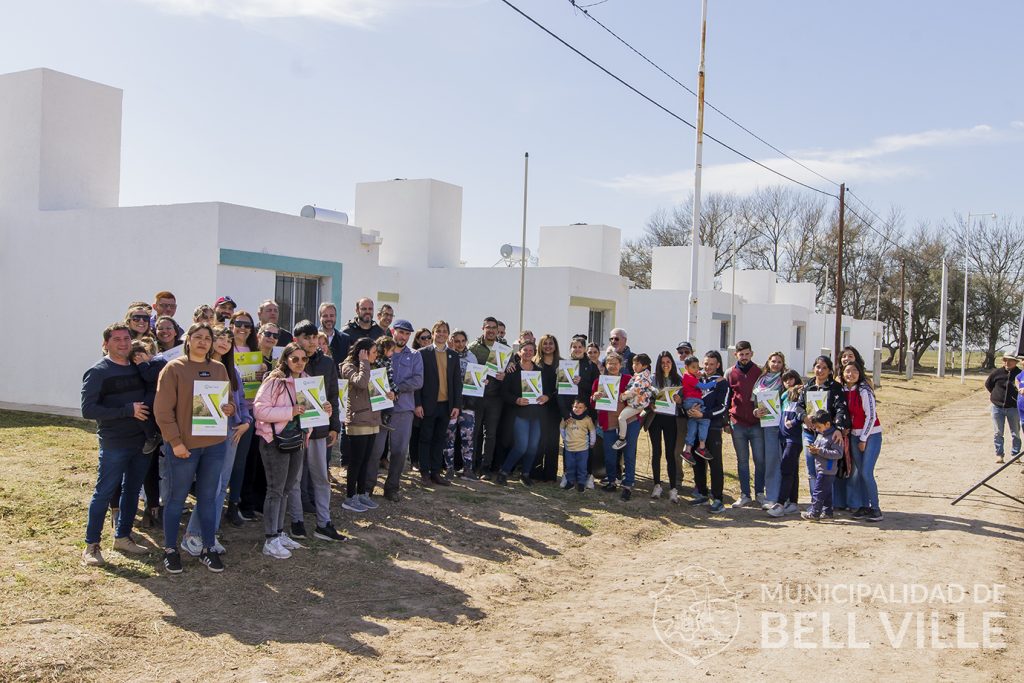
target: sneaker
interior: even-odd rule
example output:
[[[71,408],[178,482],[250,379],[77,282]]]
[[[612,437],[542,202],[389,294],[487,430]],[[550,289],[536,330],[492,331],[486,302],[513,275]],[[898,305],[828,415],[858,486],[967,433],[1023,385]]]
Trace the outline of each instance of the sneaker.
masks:
[[[277,559],[286,559],[291,557],[291,552],[280,543],[280,537],[275,536],[266,540],[262,550],[263,554]]]
[[[315,538],[326,541],[343,541],[347,540],[347,537],[339,533],[335,528],[332,523],[328,522],[324,527],[316,526],[313,534]]]
[[[101,552],[99,543],[88,543],[83,551],[81,560],[83,565],[93,567],[102,566],[106,563]]]
[[[368,494],[358,494],[357,497],[359,501],[363,506],[365,508],[369,510],[377,509],[380,506],[375,502],[374,502]]]
[[[225,571],[219,553],[212,550],[203,550],[199,557],[200,563],[205,565],[211,572],[218,573]]]
[[[669,501],[674,504],[679,504],[679,498],[678,494],[677,489],[673,488],[669,490]]]
[[[609,482],[602,487],[602,490],[606,492],[613,492],[617,490],[617,485],[613,482]]]
[[[834,521],[835,516],[833,511],[829,511],[827,512],[823,511],[818,519],[822,521],[826,520],[830,521]]]
[[[226,549],[221,543],[218,537],[215,537],[215,540],[211,550],[219,555],[222,555],[226,554]]]
[[[713,513],[718,513],[724,511],[724,505],[721,500],[716,499],[712,501],[712,502],[708,510]]]
[[[161,442],[161,438],[159,434],[155,434],[148,438],[144,444],[143,449],[143,454],[149,455],[156,451]]]
[[[444,476],[450,481],[456,478],[456,472],[454,468],[447,468]]]
[[[460,476],[460,479],[464,481],[476,481],[480,479],[479,475],[478,475],[472,470],[464,470]]]
[[[566,489],[566,484],[570,482],[567,481],[567,477],[563,474],[560,481],[559,485],[561,488]]]
[[[696,461],[690,451],[685,451],[681,454],[681,458],[687,463],[691,465],[695,465]]]
[[[802,518],[806,520],[813,521],[819,521],[819,515],[812,511],[813,510],[808,509],[800,513]]]
[[[757,505],[762,507],[762,509],[766,509],[771,506],[763,493],[759,493],[755,495],[754,501],[756,501]]]
[[[741,508],[747,505],[753,501],[749,496],[745,494],[741,494],[740,498],[732,503],[731,506],[733,508]]]
[[[166,571],[171,574],[178,574],[182,573],[182,566],[180,554],[177,550],[165,550],[163,561]]]
[[[883,520],[884,516],[880,510],[876,508],[872,508],[868,514],[865,518],[865,521],[872,522],[879,522]]]
[[[289,550],[303,549],[306,547],[289,537],[288,534],[282,532],[278,536],[278,541],[281,546]]]
[[[139,554],[148,554],[149,550],[145,547],[135,542],[131,535],[121,538],[115,538],[112,545],[112,549],[122,553]]]
[[[231,526],[238,527],[243,526],[245,520],[241,515],[237,504],[229,502],[229,503],[224,515],[225,519]]]
[[[529,476],[524,474],[520,478],[521,482],[526,486],[532,486],[534,482],[533,481]]]
[[[390,501],[396,503],[402,501],[400,494],[396,491],[392,491],[385,494],[385,498]]]
[[[775,503],[769,507],[767,511],[769,516],[776,518],[781,517],[785,515],[785,506],[779,503]]]
[[[594,489],[595,487],[595,483],[593,475],[591,474],[592,475],[588,475],[587,480],[585,486],[588,489]]]
[[[699,493],[695,493],[689,502],[690,505],[699,505],[705,503],[710,499],[704,495]]]
[[[623,488],[623,490],[620,497],[622,501],[629,501],[631,498],[631,489],[627,488]]]
[[[578,483],[577,485],[576,483],[576,488],[577,492],[582,493],[586,490],[586,486],[582,483]]]
[[[306,532],[303,521],[296,521],[291,523],[290,535],[292,538],[305,539],[306,537]]]
[[[996,457],[996,461],[994,461],[998,464],[1004,464],[1004,457],[1000,455]]]
[[[256,512],[251,510],[244,510],[241,508],[237,508],[238,517],[244,521],[255,521],[259,518]]]
[[[203,550],[202,540],[199,537],[191,535],[187,535],[182,539],[181,547],[193,557],[199,557]]]
[[[696,448],[694,451],[696,455],[704,460],[708,461],[712,460],[712,456],[708,454],[707,450],[704,448]]]
[[[507,486],[508,481],[507,476],[504,472],[499,472],[496,476],[495,483],[501,486]]]
[[[660,499],[663,491],[661,484],[655,484],[651,494],[651,499]]]
[[[563,476],[562,482],[559,487],[564,490],[571,490],[574,486],[573,482],[568,482]]]
[[[870,513],[870,509],[866,507],[859,507],[852,515],[852,519],[862,519],[866,517]]]
[[[783,514],[786,515],[795,514],[799,512],[799,509],[797,504],[790,502],[785,504]]]
[[[627,442],[625,439],[619,438],[613,443],[612,448],[615,450],[621,450],[626,447]]]
[[[342,504],[342,508],[349,511],[360,513],[365,512],[367,509],[360,501],[357,497],[353,496],[345,499]]]

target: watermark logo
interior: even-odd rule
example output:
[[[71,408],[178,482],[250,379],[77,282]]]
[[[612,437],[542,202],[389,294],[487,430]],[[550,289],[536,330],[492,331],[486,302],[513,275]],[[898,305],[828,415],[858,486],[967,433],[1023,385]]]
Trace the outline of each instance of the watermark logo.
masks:
[[[690,565],[670,575],[661,590],[649,595],[655,601],[652,622],[654,631],[661,643],[672,652],[696,664],[725,650],[737,636],[740,623],[740,613],[736,594],[728,589],[723,578],[715,572],[696,565]]]

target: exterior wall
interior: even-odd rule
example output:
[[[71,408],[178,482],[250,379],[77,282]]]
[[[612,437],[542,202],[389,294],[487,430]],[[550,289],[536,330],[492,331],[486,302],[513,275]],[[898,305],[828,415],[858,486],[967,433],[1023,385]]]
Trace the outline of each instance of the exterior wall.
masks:
[[[690,273],[691,251],[689,246],[673,246],[653,248],[652,260],[651,289],[680,290],[688,291],[690,287]],[[715,252],[713,248],[701,246],[698,250],[698,291],[708,291],[714,289],[714,268]]]
[[[620,228],[604,225],[571,225],[569,226],[541,226],[539,237],[539,263],[541,267],[573,267],[617,276],[619,271],[621,232]]]

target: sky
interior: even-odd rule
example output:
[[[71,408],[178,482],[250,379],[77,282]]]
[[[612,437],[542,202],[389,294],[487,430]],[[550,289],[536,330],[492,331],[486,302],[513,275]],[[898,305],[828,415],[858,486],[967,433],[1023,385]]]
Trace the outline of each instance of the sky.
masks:
[[[498,0],[0,0],[0,74],[43,66],[124,89],[121,205],[222,201],[296,214],[306,203],[353,213],[356,182],[429,177],[463,186],[463,259],[471,266],[493,266],[501,244],[521,239],[524,152],[531,154],[527,245],[536,249],[538,226],[583,222],[616,225],[625,239],[638,236],[651,214],[685,199],[693,186],[694,132],[576,56]],[[1024,3],[1014,0],[981,3],[788,0],[708,0],[706,100],[778,148],[834,181],[843,182],[880,214],[900,206],[909,227],[972,212],[1024,216],[1020,163],[1024,150],[1024,90],[1022,86]],[[578,0],[590,13],[679,80],[695,90],[700,20],[700,0]],[[696,99],[603,31],[566,0],[509,0],[549,29],[686,120],[695,121]],[[745,192],[785,181],[707,140],[704,146],[704,190]],[[837,188],[781,156],[709,109],[705,131],[784,174],[833,194]]]

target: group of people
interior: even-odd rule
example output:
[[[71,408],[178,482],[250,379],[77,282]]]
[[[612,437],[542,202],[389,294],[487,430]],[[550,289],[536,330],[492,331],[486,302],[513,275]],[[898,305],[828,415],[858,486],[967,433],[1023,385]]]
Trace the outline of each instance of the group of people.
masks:
[[[757,504],[773,518],[798,513],[799,461],[803,453],[812,499],[802,516],[812,520],[833,519],[836,510],[849,510],[853,520],[882,520],[874,471],[883,443],[874,394],[859,351],[844,348],[838,373],[827,356],[817,358],[809,379],[787,366],[783,352],[773,352],[758,366],[749,342],[737,342],[735,363],[727,369],[717,349],[696,357],[689,341],[651,357],[630,349],[626,330],[614,328],[605,347],[583,335],[572,336],[565,357],[555,336],[522,331],[510,346],[502,321],[487,316],[475,337],[440,320],[422,329],[367,298],[357,301],[352,319],[339,330],[335,304],[320,304],[318,324],[304,319],[287,331],[278,325],[279,307],[272,299],[259,304],[255,318],[226,296],[196,308],[187,329],[177,323],[175,295],[163,290],[150,303],[132,302],[124,319],[103,330],[103,357],[83,377],[82,414],[98,423],[99,459],[97,482],[89,509],[83,563],[103,565],[100,541],[108,507],[114,529],[113,550],[136,554],[149,552],[132,537],[141,488],[146,501],[141,524],[163,528],[163,565],[170,574],[182,572],[181,548],[215,573],[224,570],[220,526],[263,521],[265,556],[287,560],[308,536],[304,515],[316,517],[312,536],[323,541],[345,540],[332,521],[330,458],[336,443],[347,473],[341,509],[358,515],[378,508],[378,494],[397,504],[407,461],[428,488],[449,486],[455,477],[506,486],[514,475],[526,486],[549,481],[582,493],[597,486],[630,501],[635,488],[637,447],[643,431],[651,441],[652,497],[679,503],[683,462],[693,469],[692,505],[706,504],[714,514],[724,511],[723,433],[732,434],[741,491],[732,508]],[[295,381],[323,377],[325,425],[305,427],[301,418],[308,406]],[[468,365],[492,366],[479,390],[464,394]],[[196,426],[209,411],[221,411],[228,424],[224,434]],[[202,403],[205,383],[224,389],[217,406]],[[181,520],[189,493],[197,501],[182,535]],[[572,360],[573,373],[559,375],[563,360]],[[508,358],[495,351],[511,347]]]

